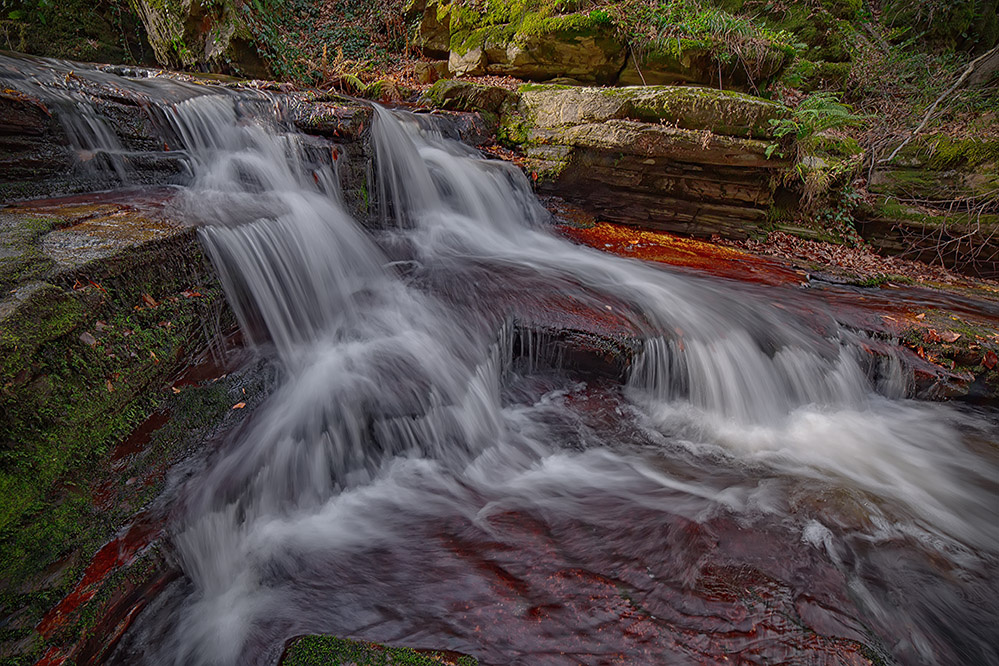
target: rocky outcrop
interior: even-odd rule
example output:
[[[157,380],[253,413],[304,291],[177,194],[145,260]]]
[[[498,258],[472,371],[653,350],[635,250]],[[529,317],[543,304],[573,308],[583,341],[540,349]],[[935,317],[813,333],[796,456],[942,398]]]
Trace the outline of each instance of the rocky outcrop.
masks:
[[[749,90],[762,89],[766,83],[779,75],[792,59],[788,52],[775,48],[765,48],[756,54],[723,62],[716,57],[715,46],[688,40],[678,40],[676,51],[643,49],[637,58],[635,51],[630,51],[626,63],[617,80],[618,86],[694,84],[710,86],[733,90]]]
[[[422,95],[419,101],[424,105],[440,109],[456,111],[475,111],[496,114],[511,105],[516,105],[519,97],[514,93],[502,87],[470,84],[466,82],[450,80],[444,80],[436,83]]]
[[[368,136],[373,111],[370,105],[330,93],[292,91],[277,84],[211,79],[205,83],[197,76],[155,70],[78,66],[51,71],[32,60],[0,56],[0,77],[17,86],[0,89],[0,203],[65,194],[92,192],[123,186],[184,184],[191,176],[175,125],[165,116],[155,95],[156,88],[146,85],[142,78],[172,77],[197,87],[206,83],[228,88],[241,95],[240,112],[272,114],[275,104],[294,127],[309,136],[303,141],[307,157],[320,164],[336,164],[345,198],[358,214],[366,207],[367,164],[371,157]],[[52,78],[52,86],[42,89],[34,81]],[[122,73],[140,81],[115,76]]]
[[[128,0],[144,24],[149,42],[159,63],[164,66],[217,72],[223,65],[231,66],[247,76],[266,77],[266,67],[251,45],[251,36],[243,20],[244,4],[231,0]]]
[[[574,21],[574,17],[566,17],[565,21],[545,26],[544,30],[534,33],[518,32],[510,26],[492,26],[452,35],[449,68],[456,75],[479,75],[486,74],[515,77],[530,80],[543,81],[559,77],[569,77],[584,82],[610,84],[615,82],[624,64],[625,56],[624,44],[614,36],[612,27],[605,24]]]
[[[519,90],[519,107],[501,119],[500,137],[523,152],[527,167],[537,180],[540,189],[586,205],[609,220],[703,237],[718,234],[738,239],[763,230],[767,224],[767,210],[773,199],[773,172],[787,166],[786,161],[766,156],[769,142],[756,137],[765,137],[771,121],[787,113],[781,106],[742,94],[701,89],[658,87],[611,89],[526,85]]]
[[[734,54],[728,53],[724,40],[713,38],[677,38],[656,46],[645,37],[632,36],[620,27],[604,7],[587,12],[559,13],[537,3],[511,3],[500,1],[482,13],[458,2],[443,3],[438,0],[411,3],[408,14],[417,25],[413,41],[431,58],[448,57],[449,70],[456,76],[506,75],[533,81],[570,78],[579,82],[606,85],[625,85],[697,84],[740,90],[756,90],[778,75],[789,63],[793,49],[783,44],[770,43],[764,37],[755,41],[753,49],[743,49]]]
[[[929,136],[906,146],[891,164],[881,164],[872,173],[868,189],[876,196],[872,203],[861,208],[859,212],[861,235],[880,250],[909,258],[939,263],[962,272],[992,279],[999,278],[999,198],[999,141],[957,140],[944,136]]]
[[[203,256],[194,230],[163,217],[164,193],[154,193],[141,197],[108,195],[36,202],[0,210],[0,456],[15,463],[0,468],[0,600],[11,617],[0,646],[0,656],[29,653],[64,629],[79,629],[75,619],[54,616],[43,624],[40,617],[77,582],[86,560],[154,493],[166,463],[156,457],[111,463],[110,450],[163,399],[163,383],[218,332],[235,326],[214,272]],[[73,602],[79,606],[96,595],[89,589]],[[116,500],[104,505],[103,493]]]

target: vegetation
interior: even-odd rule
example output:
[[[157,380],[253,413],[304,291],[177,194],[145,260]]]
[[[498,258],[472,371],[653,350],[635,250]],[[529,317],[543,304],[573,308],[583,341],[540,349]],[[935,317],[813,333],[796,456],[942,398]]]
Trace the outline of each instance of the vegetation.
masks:
[[[0,0],[0,48],[34,54],[86,61],[153,64],[154,60],[139,18],[125,0]]]
[[[372,643],[361,642],[323,635],[312,635],[295,640],[282,660],[282,666],[439,666],[443,665],[460,666],[475,666],[478,662],[472,657],[439,652],[419,651],[413,649],[388,647]]]
[[[746,16],[735,15],[722,8],[694,0],[632,0],[615,4],[610,9],[614,16],[621,36],[640,54],[661,54],[678,59],[693,51],[699,51],[709,54],[719,66],[738,66],[744,68],[752,78],[762,77],[764,67],[771,64],[776,69],[795,56],[797,45],[794,35],[783,29],[753,20]]]

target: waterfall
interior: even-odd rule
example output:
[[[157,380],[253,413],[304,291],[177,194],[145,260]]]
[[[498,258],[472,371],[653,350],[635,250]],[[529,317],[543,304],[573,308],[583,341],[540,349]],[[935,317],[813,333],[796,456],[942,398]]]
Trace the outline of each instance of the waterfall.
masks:
[[[822,335],[788,310],[777,308],[760,288],[702,278],[576,246],[555,234],[525,175],[511,164],[495,161],[443,136],[417,115],[374,108],[377,234],[353,219],[341,197],[335,165],[314,159],[273,98],[159,83],[171,96],[154,110],[192,175],[175,202],[177,214],[200,224],[200,236],[250,342],[281,362],[284,382],[204,472],[185,484],[185,505],[172,542],[185,580],[147,611],[116,656],[117,663],[218,665],[274,662],[286,638],[322,630],[402,642],[449,641],[447,647],[480,653],[485,663],[532,663],[526,622],[524,643],[470,633],[487,620],[448,621],[469,607],[502,608],[503,597],[461,558],[463,538],[505,552],[517,550],[506,514],[567,530],[578,523],[597,534],[612,535],[633,520],[672,539],[680,524],[784,534],[788,548],[841,574],[863,619],[852,635],[875,642],[896,635],[889,652],[910,663],[956,663],[957,654],[995,655],[980,625],[948,613],[961,606],[942,583],[923,595],[909,576],[938,566],[965,581],[972,596],[995,598],[999,460],[980,443],[996,439],[988,415],[905,399],[910,373],[897,357],[872,358],[855,334],[831,324]],[[573,302],[584,311],[613,312],[642,343],[624,387],[604,391],[562,369],[514,361],[515,300]],[[919,563],[897,570],[876,557],[903,542]],[[688,555],[656,544],[643,557],[647,569]],[[559,654],[558,641],[538,630],[536,654]],[[437,604],[426,580],[461,591]],[[694,560],[677,577],[689,583],[706,565]],[[405,249],[405,261],[392,261],[386,248]],[[900,594],[915,600],[902,609],[892,605]]]

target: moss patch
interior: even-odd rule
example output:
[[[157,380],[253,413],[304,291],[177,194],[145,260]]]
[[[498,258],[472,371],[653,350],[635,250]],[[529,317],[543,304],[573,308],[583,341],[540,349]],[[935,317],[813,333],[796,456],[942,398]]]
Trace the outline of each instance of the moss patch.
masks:
[[[290,646],[281,662],[281,666],[439,666],[443,664],[455,666],[476,666],[479,662],[470,656],[434,651],[418,651],[413,649],[389,647],[373,643],[353,641],[331,636],[313,635],[296,639]]]
[[[40,246],[40,238],[53,228],[52,220],[44,217],[33,217],[22,220],[15,220],[8,218],[0,219],[0,295],[9,292],[18,284],[39,279],[52,267],[52,261],[43,255]]]

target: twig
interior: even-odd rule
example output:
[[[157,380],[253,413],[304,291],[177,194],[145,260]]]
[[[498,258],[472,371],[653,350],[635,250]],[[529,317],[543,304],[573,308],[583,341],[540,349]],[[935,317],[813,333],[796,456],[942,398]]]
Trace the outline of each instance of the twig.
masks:
[[[639,64],[639,60],[635,52],[634,46],[629,43],[629,48],[631,52],[633,60],[635,64],[636,71],[637,71],[642,81],[643,86],[647,85],[645,78],[640,68]]]
[[[999,45],[970,62],[968,66],[954,84],[946,91],[937,98],[927,112],[919,125],[891,154],[884,162],[891,162],[896,156],[917,134],[923,130],[929,121],[939,104],[961,86],[974,70],[977,64],[983,60],[988,58],[999,51]]]

